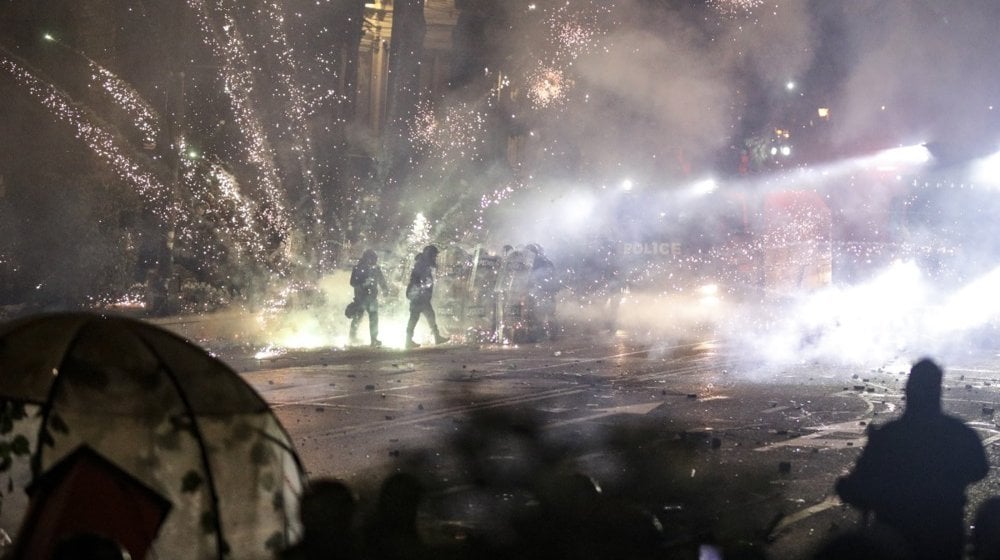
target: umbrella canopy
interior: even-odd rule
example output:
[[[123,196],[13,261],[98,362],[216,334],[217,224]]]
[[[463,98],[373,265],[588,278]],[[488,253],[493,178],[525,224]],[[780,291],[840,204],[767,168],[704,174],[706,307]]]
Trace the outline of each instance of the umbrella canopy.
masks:
[[[71,378],[70,382],[88,386],[96,392],[98,399],[114,403],[107,391],[115,391],[129,398],[128,391],[163,388],[172,384],[177,386],[167,389],[168,401],[160,403],[167,408],[176,405],[175,399],[183,399],[185,408],[196,414],[260,413],[268,409],[266,402],[247,384],[226,365],[196,346],[170,332],[146,323],[127,318],[83,313],[67,313],[31,317],[11,322],[0,328],[0,395],[14,400],[44,404],[51,401],[54,389],[60,380]],[[148,401],[132,413],[151,414]],[[128,407],[128,402],[116,402],[119,406]]]
[[[0,417],[0,449],[6,440],[15,449],[14,436],[29,439],[32,471],[37,477],[82,445],[89,446],[174,504],[152,548],[155,558],[267,558],[295,536],[295,509],[304,478],[301,465],[288,436],[266,403],[236,372],[197,346],[165,330],[137,320],[97,314],[69,313],[29,317],[0,326],[0,400],[38,405],[38,414],[13,417],[18,425],[5,430],[6,419]]]

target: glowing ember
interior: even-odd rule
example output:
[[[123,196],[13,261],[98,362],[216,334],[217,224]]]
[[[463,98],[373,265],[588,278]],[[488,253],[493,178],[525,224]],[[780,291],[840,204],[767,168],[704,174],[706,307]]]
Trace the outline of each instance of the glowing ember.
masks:
[[[605,3],[590,3],[580,6],[567,2],[554,9],[545,22],[548,27],[556,49],[556,58],[571,62],[596,46],[599,38],[604,35],[604,30],[599,26],[599,21],[602,17],[612,13],[612,7]]]
[[[565,101],[566,92],[574,83],[560,70],[551,67],[540,69],[529,78],[528,98],[535,108],[546,108],[558,105]]]
[[[286,354],[288,350],[284,348],[277,348],[270,346],[259,351],[254,355],[255,359],[259,360],[272,359]]]
[[[443,168],[451,169],[460,161],[479,161],[483,155],[486,125],[486,115],[471,105],[464,103],[454,104],[438,112],[430,102],[423,102],[418,105],[417,115],[410,126],[410,137],[415,146],[425,153],[431,154],[440,160]]]
[[[720,14],[729,17],[736,17],[750,14],[757,8],[764,4],[764,0],[708,0],[707,3],[710,7]]]
[[[94,153],[108,164],[123,179],[136,188],[143,197],[161,212],[171,214],[179,212],[179,208],[168,202],[168,190],[152,173],[143,170],[143,166],[136,161],[128,147],[122,144],[113,134],[97,125],[92,117],[83,109],[71,101],[67,95],[36,77],[34,73],[12,58],[0,52],[0,69],[7,72],[56,117],[72,126],[77,135],[88,147]]]
[[[128,113],[142,134],[142,142],[147,146],[155,146],[157,137],[160,131],[159,118],[156,112],[142,96],[138,94],[132,86],[111,72],[90,60],[93,81],[104,91],[121,107]]]
[[[262,208],[266,226],[277,236],[283,238],[287,237],[290,225],[280,186],[279,174],[264,127],[255,105],[254,88],[254,68],[251,63],[245,41],[236,24],[236,17],[231,10],[220,5],[208,6],[200,0],[189,0],[189,4],[199,18],[205,41],[213,50],[221,64],[220,73],[224,83],[224,90],[229,97],[238,126],[244,133],[244,149],[249,163],[257,169],[257,183],[267,204]],[[298,114],[301,109],[294,109],[293,113]]]

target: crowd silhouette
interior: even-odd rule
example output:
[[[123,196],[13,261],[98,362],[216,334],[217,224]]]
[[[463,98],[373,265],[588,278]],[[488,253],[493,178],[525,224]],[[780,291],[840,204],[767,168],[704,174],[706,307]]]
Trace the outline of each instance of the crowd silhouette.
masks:
[[[310,483],[300,499],[299,514],[304,536],[301,541],[280,553],[280,560],[310,560],[322,558],[328,560],[342,559],[346,560],[359,557],[353,525],[358,504],[357,497],[348,485],[342,481],[330,479],[320,479]]]
[[[527,453],[539,461],[534,471],[514,475],[506,481],[530,494],[523,506],[505,513],[505,536],[478,534],[472,529],[449,541],[429,542],[421,526],[422,507],[429,493],[418,464],[386,476],[371,504],[364,503],[345,481],[320,477],[307,483],[299,503],[301,538],[276,553],[277,560],[413,560],[512,559],[631,560],[689,558],[701,560],[769,559],[766,536],[755,541],[717,542],[709,531],[680,538],[667,528],[659,516],[634,500],[606,494],[598,480],[575,469],[548,468],[558,463],[540,448],[529,449],[539,434],[528,422],[512,429],[530,445]],[[986,476],[990,465],[977,432],[942,410],[942,368],[928,358],[914,364],[905,383],[905,408],[898,418],[868,428],[868,440],[851,471],[837,479],[832,489],[846,506],[860,511],[859,524],[833,532],[810,553],[813,560],[860,559],[899,560],[1000,560],[1000,496],[984,500],[978,508],[971,531],[965,522],[968,486]],[[116,543],[98,535],[80,534],[57,544],[53,558],[83,560],[129,558]],[[499,427],[517,424],[510,418],[487,417],[473,429],[480,437],[477,441],[462,441],[474,477],[486,486],[498,475],[476,467],[474,456]]]
[[[564,472],[542,477],[533,485],[534,501],[510,520],[514,538],[500,543],[468,537],[459,545],[442,548],[425,543],[418,528],[418,510],[425,491],[416,475],[403,472],[388,477],[382,486],[373,513],[348,524],[345,517],[355,514],[356,502],[342,498],[350,492],[340,481],[322,480],[313,483],[319,488],[337,486],[342,494],[332,494],[311,488],[303,498],[303,523],[307,526],[303,541],[290,550],[302,555],[281,558],[361,558],[379,560],[421,560],[425,558],[502,558],[599,560],[612,559],[696,558],[700,560],[767,559],[766,543],[673,542],[656,515],[635,503],[603,494],[599,481],[581,472]],[[815,560],[854,559],[905,560],[1000,559],[1000,496],[986,500],[977,511],[974,528],[967,537],[964,520],[967,486],[985,477],[989,467],[984,448],[976,432],[941,409],[943,370],[931,359],[922,359],[912,367],[906,383],[904,412],[896,419],[868,428],[868,441],[851,472],[837,479],[834,490],[841,500],[861,513],[859,525],[838,531],[816,547],[811,556]],[[330,500],[321,510],[336,511],[315,517],[318,526],[310,522],[313,499]],[[335,540],[329,533],[340,530],[346,536]]]

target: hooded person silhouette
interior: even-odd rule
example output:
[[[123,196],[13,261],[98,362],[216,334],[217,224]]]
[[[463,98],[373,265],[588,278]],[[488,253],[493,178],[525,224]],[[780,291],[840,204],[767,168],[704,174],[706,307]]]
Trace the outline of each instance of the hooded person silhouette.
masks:
[[[420,316],[424,316],[433,334],[435,343],[442,344],[449,341],[450,337],[441,334],[436,320],[436,315],[431,303],[434,285],[434,270],[437,266],[436,258],[440,252],[435,245],[428,245],[417,255],[410,277],[406,292],[406,296],[410,303],[410,314],[406,329],[406,349],[420,347],[413,339],[414,332]]]
[[[909,545],[911,558],[945,560],[962,558],[965,539],[963,519],[966,500],[965,491],[968,485],[985,477],[989,467],[979,435],[960,420],[942,412],[941,401],[943,371],[930,359],[921,359],[912,368],[905,388],[906,406],[901,417],[882,426],[869,428],[868,442],[858,459],[854,471],[836,481],[835,490],[843,501],[875,516],[875,521],[899,534]]]

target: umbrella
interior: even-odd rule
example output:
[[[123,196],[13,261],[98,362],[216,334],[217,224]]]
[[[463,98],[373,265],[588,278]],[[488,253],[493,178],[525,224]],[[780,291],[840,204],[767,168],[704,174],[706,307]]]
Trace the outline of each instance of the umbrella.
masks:
[[[62,313],[30,317],[0,325],[0,473],[23,455],[30,454],[30,467],[35,478],[85,444],[174,504],[152,547],[154,558],[267,558],[295,537],[297,526],[294,512],[304,479],[303,470],[289,437],[264,400],[232,369],[197,346],[161,328],[129,318],[83,313]],[[36,406],[36,414],[25,414],[20,405]]]

